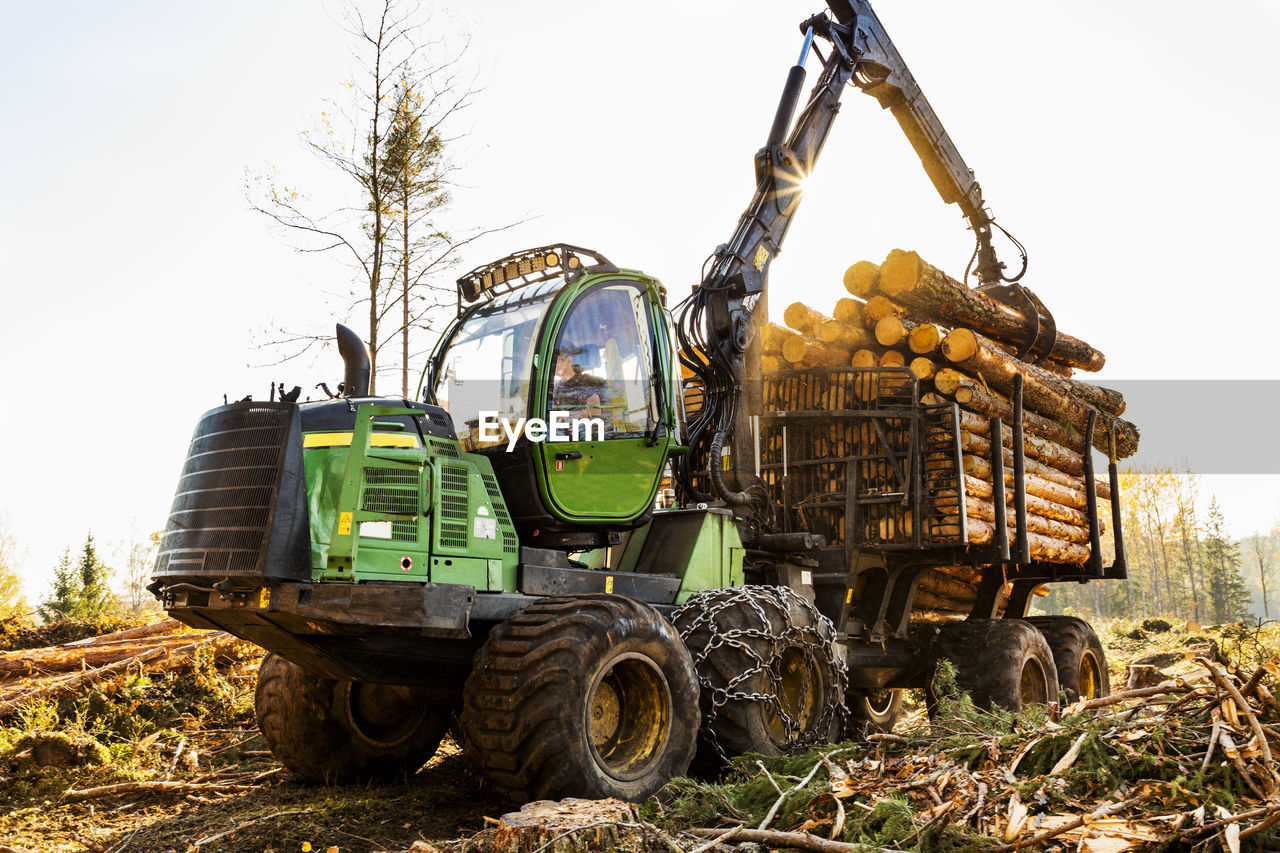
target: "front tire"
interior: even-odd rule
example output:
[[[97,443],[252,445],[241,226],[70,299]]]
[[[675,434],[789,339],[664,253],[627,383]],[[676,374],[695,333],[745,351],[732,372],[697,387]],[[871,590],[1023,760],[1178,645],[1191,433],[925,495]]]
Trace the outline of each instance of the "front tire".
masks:
[[[570,796],[644,801],[675,776],[685,774],[693,755],[698,718],[698,686],[691,659],[671,625],[649,605],[616,595],[585,595],[541,600],[519,611],[493,630],[478,655],[464,689],[461,721],[468,759],[496,794],[513,803]]]
[[[255,712],[258,725],[273,754],[285,767],[312,783],[332,783],[385,778],[418,770],[436,751],[448,725],[447,715],[417,700],[406,687],[341,681],[313,675],[275,653],[267,653],[260,666],[255,694]]]
[[[1110,694],[1110,684],[1105,652],[1095,630],[1085,620],[1068,616],[1028,617],[1024,620],[1038,629],[1045,638],[1052,652],[1057,672],[1059,688],[1069,701],[1096,699]]]
[[[672,618],[693,658],[701,688],[702,723],[696,764],[701,773],[712,773],[725,765],[727,758],[749,752],[778,755],[837,739],[842,732],[847,671],[843,661],[834,654],[834,624],[789,587],[743,586],[700,592],[691,597]]]

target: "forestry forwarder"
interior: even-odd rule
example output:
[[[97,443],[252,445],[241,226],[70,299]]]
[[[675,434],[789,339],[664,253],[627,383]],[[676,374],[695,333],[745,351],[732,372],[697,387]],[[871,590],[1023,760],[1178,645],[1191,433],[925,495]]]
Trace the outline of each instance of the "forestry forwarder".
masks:
[[[917,527],[905,543],[883,545],[862,534],[858,520],[875,512],[956,512],[940,495],[964,495],[956,411],[922,404],[914,386],[847,411],[794,413],[872,423],[886,444],[840,462],[887,460],[893,483],[847,488],[822,534],[799,526],[786,495],[770,494],[759,478],[758,437],[761,393],[753,342],[768,273],[849,81],[893,110],[946,202],[959,202],[977,237],[976,264],[982,283],[1044,321],[1026,351],[1049,352],[1054,332],[1046,311],[1018,285],[1004,286],[979,188],[872,12],[863,0],[828,0],[832,11],[804,22],[804,51],[790,74],[766,145],[756,156],[757,191],[736,232],[673,322],[659,281],[581,248],[561,244],[518,253],[459,279],[459,312],[427,364],[422,401],[368,397],[368,352],[354,332],[338,327],[346,374],[340,397],[318,402],[236,402],[207,412],[197,426],[158,557],[152,588],[170,614],[195,627],[220,628],[267,648],[256,693],[258,724],[284,765],[313,781],[411,773],[429,757],[454,719],[469,758],[494,792],[512,801],[573,795],[643,800],[697,759],[709,771],[745,750],[776,753],[840,737],[847,723],[889,729],[901,710],[900,688],[929,685],[938,657],[950,655],[978,700],[1015,707],[1068,693],[1105,693],[1106,665],[1093,631],[1077,619],[1024,620],[1030,589],[1047,581],[1123,576],[1123,548],[1113,567],[1101,566],[1096,506],[1090,487],[1093,560],[1086,568],[1034,563],[1025,550],[1025,518],[991,547],[968,546],[959,504],[960,538]],[[909,631],[916,580],[928,567],[966,565],[984,568],[971,619],[926,632]],[[789,134],[814,38],[827,42],[822,74]],[[1015,507],[1023,507],[1021,432],[1015,438]],[[654,507],[668,469],[680,499],[674,506]],[[568,417],[596,432],[544,440]],[[703,398],[686,424],[684,400],[690,390]],[[1010,581],[1013,596],[998,620],[1000,593]]]

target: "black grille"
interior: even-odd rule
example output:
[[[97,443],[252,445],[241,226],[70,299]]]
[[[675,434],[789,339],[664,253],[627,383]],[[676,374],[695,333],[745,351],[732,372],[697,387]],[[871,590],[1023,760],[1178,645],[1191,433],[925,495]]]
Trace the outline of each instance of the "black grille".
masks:
[[[519,543],[518,538],[513,529],[512,521],[495,477],[486,473],[482,473],[482,478],[489,496],[494,506],[498,520],[502,524],[503,552],[510,554],[519,554]]]
[[[307,572],[305,557],[302,566],[295,565],[299,521],[305,534],[305,504],[299,505],[304,487],[296,406],[289,404],[234,404],[205,413],[192,438],[161,544],[156,567],[156,575],[204,578],[256,574],[285,578]],[[276,557],[283,564],[267,567],[267,552],[278,542]],[[282,489],[288,492],[290,507],[282,514],[279,510]]]
[[[430,442],[431,448],[436,455],[454,458],[460,458],[460,454],[456,445],[451,442],[431,439]]]
[[[445,464],[440,466],[440,478],[441,500],[439,522],[439,544],[443,547],[462,549],[467,548],[469,541],[467,524],[469,507],[468,477],[469,469],[456,465]]]

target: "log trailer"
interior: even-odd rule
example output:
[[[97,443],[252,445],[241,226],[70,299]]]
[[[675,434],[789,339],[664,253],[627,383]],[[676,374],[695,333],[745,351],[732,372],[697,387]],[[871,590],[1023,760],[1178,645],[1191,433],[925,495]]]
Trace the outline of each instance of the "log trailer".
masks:
[[[451,727],[491,791],[511,802],[576,795],[643,800],[677,774],[715,771],[731,755],[753,750],[776,754],[870,728],[892,728],[903,687],[929,687],[937,660],[950,656],[978,701],[1010,706],[1107,691],[1107,666],[1093,630],[1078,619],[1025,618],[1030,591],[1046,582],[1124,577],[1118,522],[1114,564],[1102,565],[1096,498],[1089,487],[1092,558],[1086,567],[1035,562],[1027,551],[1020,399],[1013,399],[1013,521],[1006,526],[1003,473],[995,475],[998,539],[981,547],[967,543],[956,406],[929,402],[902,369],[792,371],[761,381],[754,331],[762,320],[767,278],[848,83],[872,95],[898,119],[945,201],[958,203],[977,238],[976,269],[983,286],[1038,320],[1024,347],[1032,355],[1052,349],[1053,321],[1033,295],[1003,275],[981,191],[866,1],[829,0],[829,10],[802,23],[803,53],[790,72],[766,143],[755,157],[756,190],[730,241],[717,249],[703,280],[673,312],[658,280],[577,245],[540,246],[480,267],[458,280],[458,313],[429,358],[419,400],[369,396],[368,350],[353,331],[338,327],[346,377],[337,397],[314,402],[238,402],[212,409],[196,425],[150,587],[169,614],[195,627],[223,629],[266,648],[255,697],[261,731],[281,763],[311,781],[337,781],[414,772]],[[915,624],[913,603],[920,573],[937,566],[966,566],[980,578],[976,602],[965,620]],[[819,426],[852,423],[876,438],[835,458],[816,447]],[[810,405],[779,413],[764,403],[782,385]],[[801,92],[809,54],[818,54],[822,73],[802,107]],[[668,482],[676,500],[655,500]],[[1111,464],[1111,499],[1120,494]]]

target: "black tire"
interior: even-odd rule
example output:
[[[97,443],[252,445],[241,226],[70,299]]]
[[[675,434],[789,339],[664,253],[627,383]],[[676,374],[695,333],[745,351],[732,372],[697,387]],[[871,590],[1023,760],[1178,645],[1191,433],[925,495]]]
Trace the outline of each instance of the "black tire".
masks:
[[[940,626],[936,649],[937,657],[951,660],[957,671],[957,684],[961,690],[968,692],[977,706],[986,709],[996,705],[1016,712],[1031,704],[1044,704],[1057,698],[1057,673],[1050,647],[1041,632],[1025,621],[996,619],[953,622]]]
[[[891,733],[903,714],[903,689],[882,689],[880,690],[850,690],[846,699],[850,717],[859,734]]]
[[[648,604],[613,595],[584,595],[538,600],[495,628],[478,654],[464,689],[461,721],[468,760],[495,794],[514,804],[540,799],[560,799],[568,796],[643,801],[674,777],[685,773],[693,756],[698,720],[698,686],[691,659],[670,623]]]
[[[285,767],[312,783],[332,783],[385,778],[415,772],[434,754],[448,726],[448,713],[415,700],[408,687],[355,683],[311,675],[292,662],[269,652],[260,665],[255,696],[255,709],[258,725],[273,754]]]
[[[1096,633],[1089,623],[1079,618],[1067,616],[1028,617],[1024,620],[1038,629],[1045,638],[1052,652],[1057,671],[1059,688],[1068,701],[1099,698],[1110,694],[1109,676],[1105,652]]]
[[[847,672],[844,662],[834,654],[835,630],[833,624],[806,600],[788,587],[744,586],[697,592],[672,617],[693,657],[700,684],[702,721],[696,767],[700,773],[712,773],[724,766],[724,759],[751,751],[776,756],[837,739],[842,733]]]

